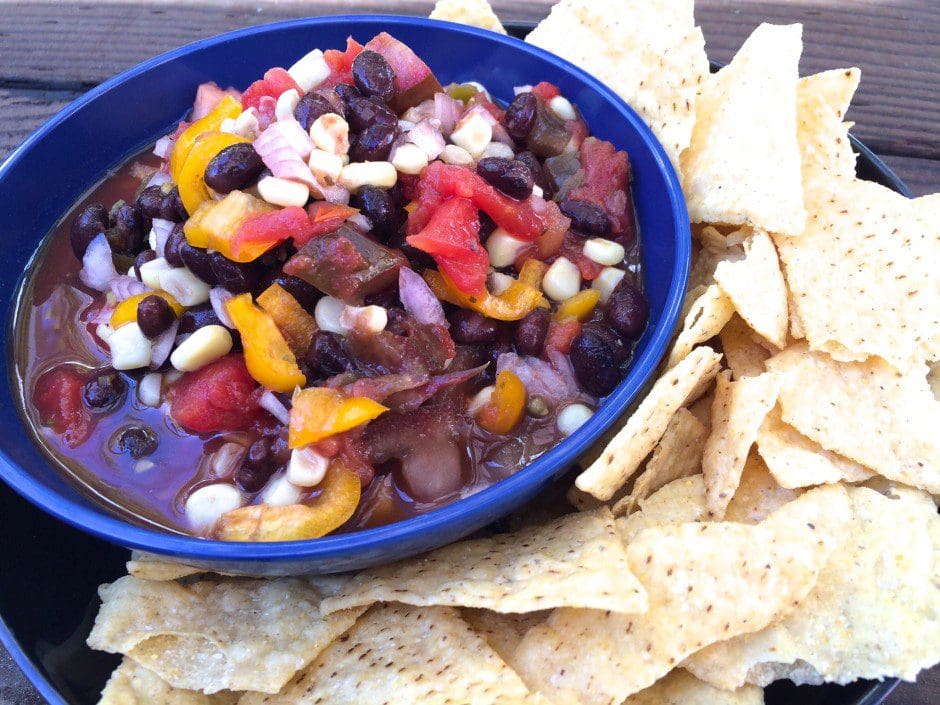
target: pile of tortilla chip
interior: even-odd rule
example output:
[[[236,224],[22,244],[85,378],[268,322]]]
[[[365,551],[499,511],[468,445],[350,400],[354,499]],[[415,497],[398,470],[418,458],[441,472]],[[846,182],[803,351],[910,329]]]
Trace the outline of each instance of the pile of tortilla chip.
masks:
[[[577,478],[569,508],[547,521],[450,545],[419,558],[344,576],[266,579],[215,575],[142,554],[133,557],[126,576],[100,589],[102,605],[88,644],[125,657],[102,693],[101,705],[342,705],[547,704],[566,705],[761,704],[766,686],[784,678],[801,685],[894,677],[911,680],[940,659],[940,521],[934,496],[940,493],[940,403],[937,398],[940,333],[940,195],[911,200],[857,178],[844,115],[859,81],[858,69],[840,69],[800,78],[801,26],[760,25],[726,68],[709,76],[701,32],[694,24],[692,0],[563,0],[529,38],[609,82],[652,125],[681,175],[693,223],[694,258],[683,323],[657,381],[606,448]],[[502,30],[488,3],[441,0],[432,16]]]

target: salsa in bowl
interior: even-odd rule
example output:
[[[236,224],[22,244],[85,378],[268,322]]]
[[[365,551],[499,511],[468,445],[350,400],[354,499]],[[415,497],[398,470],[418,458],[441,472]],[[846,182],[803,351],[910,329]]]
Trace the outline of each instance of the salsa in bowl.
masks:
[[[516,483],[512,504],[537,491],[612,423],[660,355],[677,314],[687,228],[673,175],[650,135],[621,103],[615,107],[634,124],[602,114],[597,101],[620,103],[591,80],[536,49],[474,30],[404,19],[369,22],[346,23],[347,45],[339,19],[277,67],[257,69],[254,83],[205,71],[193,111],[86,197],[45,243],[22,299],[17,360],[26,415],[46,449],[93,493],[162,531],[232,542],[318,540],[308,545],[414,531],[408,553],[445,542],[505,512],[499,490]],[[522,71],[493,70],[482,60],[438,68],[439,36],[454,34],[465,51],[490,43],[535,64]],[[252,30],[201,43],[209,54],[278,27]],[[417,537],[448,515],[461,527]],[[165,534],[163,538],[198,552],[191,538]],[[522,481],[541,466],[541,479]]]

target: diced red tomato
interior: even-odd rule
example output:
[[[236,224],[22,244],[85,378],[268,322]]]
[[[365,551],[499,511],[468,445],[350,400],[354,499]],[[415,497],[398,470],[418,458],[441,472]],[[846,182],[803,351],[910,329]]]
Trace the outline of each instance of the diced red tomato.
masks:
[[[565,234],[560,254],[568,259],[577,266],[581,274],[582,278],[589,281],[595,279],[603,271],[604,266],[597,263],[585,256],[583,252],[584,239],[570,231]]]
[[[359,477],[362,489],[368,487],[371,483],[375,475],[375,470],[366,453],[366,449],[361,441],[361,437],[364,429],[360,427],[335,436],[338,442],[338,449],[336,456],[351,470]]]
[[[544,212],[542,216],[547,224],[545,231],[538,239],[521,250],[514,264],[517,269],[521,269],[523,263],[528,259],[532,258],[544,261],[551,259],[559,252],[563,244],[564,238],[570,226],[570,219],[563,215],[557,203],[548,200],[544,205]]]
[[[216,106],[226,95],[230,95],[239,101],[242,95],[237,89],[230,87],[223,90],[214,82],[206,82],[198,86],[191,116],[192,121],[199,120],[213,110]]]
[[[290,238],[300,239],[305,243],[309,238],[308,233],[311,229],[310,222],[306,212],[303,208],[295,206],[253,215],[243,220],[230,240],[230,251],[237,261],[252,260]]]
[[[258,405],[256,390],[258,386],[249,373],[242,354],[230,354],[194,372],[185,373],[172,388],[169,395],[171,416],[182,426],[195,433],[210,433],[246,429],[256,422],[264,412]]]
[[[435,209],[425,226],[417,233],[406,238],[408,244],[430,254],[434,258],[442,272],[448,276],[460,290],[470,295],[484,290],[489,264],[488,254],[479,241],[479,217],[477,209],[473,202],[467,198],[455,197],[444,201]]]
[[[94,425],[90,412],[84,407],[82,399],[82,390],[86,381],[83,375],[74,367],[66,365],[53,368],[40,376],[37,381],[32,396],[32,402],[39,414],[40,422],[62,436],[66,444],[71,448],[79,446],[87,440],[90,435]]]
[[[616,239],[632,240],[635,235],[633,208],[629,195],[630,167],[627,154],[618,150],[609,142],[596,139],[592,137],[584,140],[580,148],[580,155],[584,176],[584,182],[568,194],[571,198],[587,200],[605,209],[611,221],[613,234]]]
[[[550,322],[545,344],[545,349],[550,350],[554,349],[559,351],[564,354],[568,353],[574,340],[579,335],[581,328],[581,324],[576,318],[570,318],[560,321],[554,319]]]
[[[262,79],[257,80],[248,87],[241,96],[241,101],[243,108],[254,107],[260,109],[260,101],[263,96],[268,96],[276,100],[281,94],[291,89],[296,89],[300,94],[304,92],[284,68],[275,67],[268,70]]]
[[[340,227],[345,220],[357,213],[359,210],[342,204],[336,204],[325,201],[316,201],[306,208],[309,220],[309,227],[303,237],[293,236],[295,244],[299,248],[309,240],[334,231]]]
[[[416,55],[412,49],[386,32],[382,32],[367,43],[365,49],[373,51],[383,56],[394,71],[399,90],[391,106],[398,114],[432,96],[443,89],[428,66]]]
[[[352,84],[351,66],[354,60],[364,48],[350,36],[347,40],[347,47],[345,51],[333,49],[324,51],[324,59],[331,70],[330,75],[320,87],[325,88],[331,88],[339,84]]]
[[[583,144],[584,140],[589,136],[589,131],[585,122],[579,119],[565,121],[566,128],[570,131],[572,136],[569,144],[579,150]]]
[[[264,130],[276,121],[276,99],[270,96],[262,96],[259,101],[258,110],[258,118],[260,130]]]
[[[556,97],[560,95],[560,91],[554,84],[544,81],[542,81],[532,88],[531,92],[539,97],[547,103]]]

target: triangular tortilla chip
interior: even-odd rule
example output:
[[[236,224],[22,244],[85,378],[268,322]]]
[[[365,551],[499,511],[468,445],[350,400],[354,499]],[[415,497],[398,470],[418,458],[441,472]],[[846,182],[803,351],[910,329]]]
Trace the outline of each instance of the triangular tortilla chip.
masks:
[[[617,529],[624,541],[629,544],[637,535],[645,529],[667,525],[708,520],[705,498],[705,486],[703,476],[698,474],[676,480],[664,486],[647,498],[638,500],[639,510],[616,520]]]
[[[815,179],[836,177],[851,178],[855,176],[856,156],[852,150],[848,135],[851,123],[844,123],[843,118],[860,81],[860,70],[856,68],[832,70],[801,78],[798,85],[797,134],[800,147],[805,191],[813,189]]]
[[[672,367],[687,356],[694,347],[717,335],[734,313],[734,308],[730,300],[716,284],[706,288],[691,305],[685,316],[683,327],[674,344],[667,363],[667,367]]]
[[[796,499],[802,494],[802,490],[789,489],[781,487],[771,474],[757,452],[752,450],[749,454],[736,492],[725,513],[724,520],[752,524],[759,523],[786,504]]]
[[[469,25],[491,30],[506,35],[506,31],[487,0],[438,0],[434,8],[430,14],[429,18]]]
[[[673,671],[650,687],[628,698],[622,705],[764,705],[763,690],[751,684],[732,691],[718,689],[696,678],[687,671],[681,668]]]
[[[739,315],[734,315],[720,332],[720,338],[725,358],[732,372],[733,378],[737,380],[746,377],[758,376],[766,371],[765,362],[772,354],[756,340],[756,334]]]
[[[465,608],[460,611],[461,617],[477,632],[481,635],[498,655],[511,666],[511,659],[517,647],[529,629],[542,623],[548,618],[551,610],[525,613],[499,613],[488,610],[472,608]]]
[[[125,658],[110,677],[103,691],[98,705],[235,705],[242,694],[225,691],[211,695],[207,695],[196,691],[174,688],[161,679],[157,675],[130,659]]]

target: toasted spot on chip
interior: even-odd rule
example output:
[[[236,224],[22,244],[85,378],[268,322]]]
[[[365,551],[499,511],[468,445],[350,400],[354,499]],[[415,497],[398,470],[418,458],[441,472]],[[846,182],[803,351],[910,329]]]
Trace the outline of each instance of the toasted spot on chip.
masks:
[[[484,638],[492,649],[505,661],[511,666],[511,658],[522,639],[529,629],[544,622],[550,614],[549,610],[525,613],[499,613],[488,610],[472,608],[465,608],[460,611],[461,617],[477,632]]]
[[[783,421],[824,448],[849,458],[890,479],[940,494],[940,404],[930,391],[923,368],[902,374],[880,359],[872,358],[864,362],[839,362],[824,353],[810,351],[804,343],[789,348],[767,361],[767,368],[778,373],[783,382],[779,398]]]
[[[898,677],[913,681],[919,671],[940,660],[940,587],[936,580],[940,550],[940,521],[934,501],[925,493],[902,487],[893,488],[888,497],[866,487],[846,487],[853,511],[844,538],[820,574],[818,582],[799,608],[782,620],[758,632],[710,646],[685,662],[692,673],[718,687],[733,688],[747,681],[763,686],[783,677],[800,684],[847,683],[860,678]]]
[[[644,499],[665,485],[677,479],[695,474],[700,471],[705,440],[708,435],[708,429],[687,409],[680,408],[669,422],[661,439],[655,448],[644,470],[637,478],[629,495],[615,504],[612,511],[615,515],[630,514],[639,499]]]
[[[103,691],[98,705],[234,705],[242,694],[225,691],[209,695],[196,691],[174,688],[161,679],[154,673],[126,657],[110,677]]]
[[[828,351],[833,357],[845,361],[862,360],[869,356],[879,356],[904,370],[923,361],[940,358],[940,279],[936,275],[936,264],[940,259],[940,199],[909,199],[875,183],[858,180],[830,180],[819,184],[806,195],[810,214],[805,231],[798,237],[774,236],[805,336],[812,349]]]
[[[528,612],[563,606],[581,607],[630,613],[646,611],[647,600],[644,590],[630,572],[623,543],[616,531],[610,510],[604,507],[595,511],[572,514],[546,524],[511,533],[453,544],[421,557],[359,573],[337,596],[325,599],[321,608],[326,613],[381,601],[394,601],[421,606],[429,605],[479,607],[501,612]]]
[[[777,347],[782,348],[786,345],[788,326],[787,293],[776,250],[770,237],[765,231],[757,230],[744,242],[745,258],[737,262],[722,262],[717,265],[714,276],[721,289],[730,300],[734,308],[753,330]]]
[[[540,695],[530,693],[517,675],[478,634],[463,621],[455,609],[439,607],[418,607],[390,604],[373,607],[345,634],[327,648],[307,670],[291,681],[280,694],[272,696],[250,693],[243,698],[239,705],[417,705],[453,705],[456,701],[478,705],[548,705]]]
[[[667,367],[672,367],[687,356],[694,347],[717,335],[734,313],[734,308],[730,300],[716,284],[708,287],[691,305],[684,319],[683,327],[674,344],[667,363]]]
[[[146,581],[127,576],[98,589],[103,603],[87,642],[92,648],[127,655],[174,687],[213,693],[223,690],[252,690],[275,694],[298,671],[355,621],[357,612],[347,611],[324,617],[318,607],[326,592],[301,579],[257,580],[252,579],[224,580],[206,579],[186,585],[171,581]]]
[[[848,134],[851,124],[842,121],[860,81],[860,70],[856,68],[846,69],[836,69],[815,74],[800,79],[797,92],[797,135],[800,147],[805,191],[812,189],[815,179],[836,177],[851,178],[855,176],[856,156],[852,149]]]
[[[752,685],[747,685],[732,691],[718,689],[696,678],[687,671],[680,668],[673,671],[650,687],[629,697],[622,705],[763,705],[764,701],[762,689]]]
[[[651,609],[643,615],[627,615],[565,608],[554,611],[545,624],[529,629],[512,660],[527,684],[556,703],[581,702],[590,705],[619,705],[625,698],[653,684],[691,654],[709,644],[760,629],[792,611],[810,591],[850,518],[848,496],[840,486],[828,486],[810,491],[786,505],[756,526],[727,522],[688,523],[644,529],[628,546],[630,565],[648,591]]]
[[[491,30],[506,35],[506,31],[487,0],[438,0],[428,18],[454,22],[478,27]]]
[[[714,401],[712,407],[712,427],[704,448],[702,466],[706,487],[707,506],[711,515],[717,518],[722,517],[738,486],[749,451],[755,440],[762,420],[775,404],[781,383],[774,374],[768,372],[754,377],[746,377],[731,382],[729,371],[718,374]]]
[[[928,383],[936,400],[940,400],[940,361],[930,364],[927,376]]]
[[[766,371],[765,362],[771,355],[767,348],[758,342],[757,335],[740,316],[734,315],[720,332],[720,338],[724,354],[732,373],[734,379],[757,376]]]
[[[602,500],[608,500],[634,473],[662,436],[675,411],[700,395],[718,372],[721,356],[710,348],[700,347],[695,349],[677,365],[666,372],[654,385],[650,392],[596,461],[577,477],[576,486]]]

